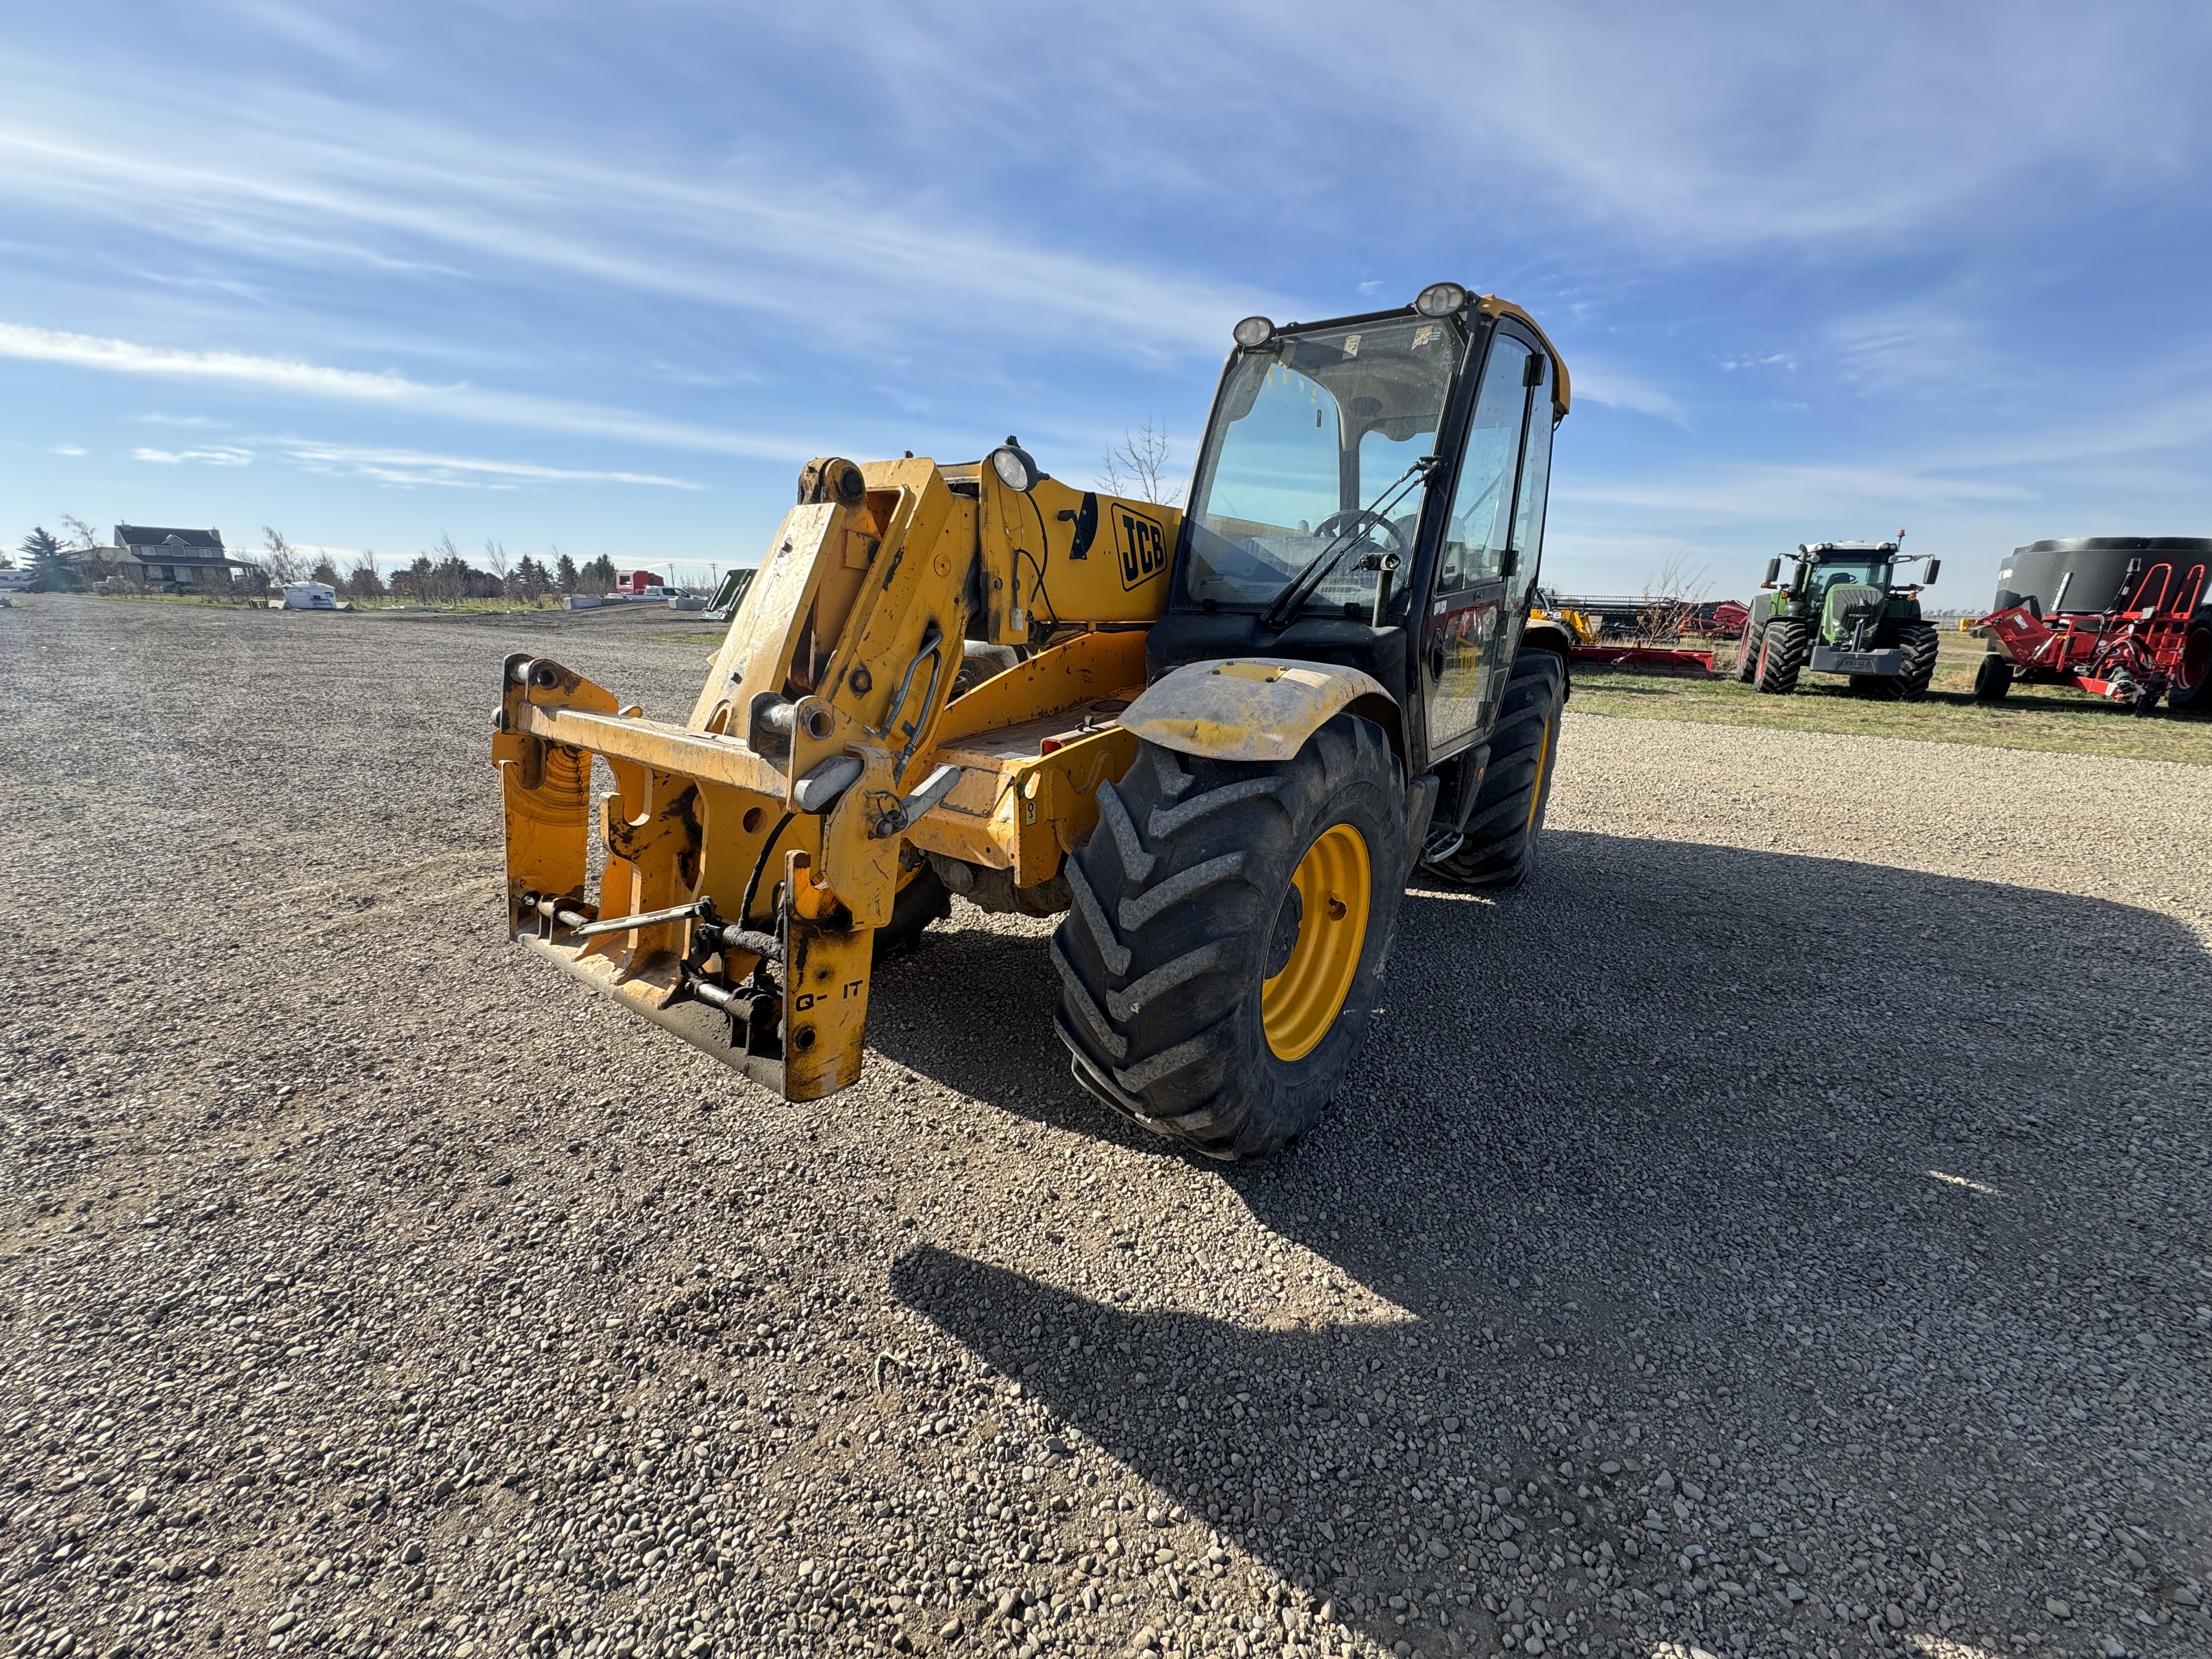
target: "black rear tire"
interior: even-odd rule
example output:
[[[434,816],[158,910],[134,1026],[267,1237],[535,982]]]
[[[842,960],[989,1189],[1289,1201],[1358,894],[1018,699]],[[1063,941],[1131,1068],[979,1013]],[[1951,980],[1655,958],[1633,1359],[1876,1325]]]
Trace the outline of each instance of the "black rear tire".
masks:
[[[1055,1022],[1079,1084],[1147,1128],[1214,1158],[1263,1158],[1308,1128],[1325,1109],[1364,1040],[1376,1002],[1406,873],[1405,786],[1400,765],[1379,726],[1354,715],[1337,714],[1287,763],[1233,763],[1191,757],[1144,742],[1121,782],[1099,786],[1100,827],[1064,866],[1075,899],[1049,947],[1063,983]],[[1303,859],[1343,825],[1356,832],[1367,857],[1366,921],[1342,1001],[1312,1026],[1312,1047],[1288,1060],[1271,1042],[1261,992],[1316,920],[1288,898]]]
[[[1761,693],[1788,695],[1795,692],[1806,652],[1807,626],[1801,621],[1779,619],[1770,622],[1761,633],[1759,648],[1755,659],[1753,684]]]
[[[1741,640],[1735,678],[1739,683],[1750,684],[1753,681],[1761,630],[1755,623],[1747,621]]]
[[[1474,886],[1504,888],[1519,885],[1533,869],[1553,781],[1567,679],[1563,662],[1555,653],[1534,648],[1516,657],[1491,738],[1489,763],[1465,827],[1465,840],[1449,855],[1427,861],[1426,867],[1452,882]],[[1456,805],[1448,821],[1458,823]]]
[[[2198,611],[2191,620],[2185,633],[2181,653],[2167,690],[2168,708],[2179,712],[2212,712],[2212,606]]]
[[[1973,689],[1973,698],[1977,702],[1988,703],[2002,701],[2008,694],[2013,682],[2014,675],[2011,663],[2000,654],[1993,652],[1986,653],[1977,671]]]

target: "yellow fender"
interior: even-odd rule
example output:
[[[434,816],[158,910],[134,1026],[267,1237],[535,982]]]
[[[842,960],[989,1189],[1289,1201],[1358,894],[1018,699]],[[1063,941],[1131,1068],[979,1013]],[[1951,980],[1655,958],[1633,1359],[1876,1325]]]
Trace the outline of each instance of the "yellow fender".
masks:
[[[1333,716],[1356,703],[1389,728],[1395,725],[1395,701],[1378,680],[1357,669],[1304,660],[1245,657],[1202,661],[1178,666],[1146,690],[1121,715],[1121,728],[1163,748],[1200,757],[1249,762],[1284,761],[1295,757],[1311,734]]]

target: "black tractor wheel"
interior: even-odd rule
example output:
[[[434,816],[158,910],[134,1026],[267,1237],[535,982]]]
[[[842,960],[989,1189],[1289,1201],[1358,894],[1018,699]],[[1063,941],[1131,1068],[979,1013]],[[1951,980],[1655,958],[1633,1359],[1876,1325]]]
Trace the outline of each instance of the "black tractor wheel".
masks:
[[[1063,983],[1055,1022],[1079,1084],[1146,1127],[1214,1158],[1262,1158],[1311,1126],[1327,1105],[1364,1037],[1377,997],[1406,872],[1405,781],[1381,727],[1358,716],[1336,715],[1285,763],[1236,763],[1194,758],[1144,742],[1121,782],[1099,786],[1100,826],[1064,866],[1075,900],[1049,948]]]
[[[1747,620],[1740,645],[1739,656],[1735,677],[1739,683],[1750,684],[1754,680],[1761,629],[1756,623]]]
[[[1519,884],[1533,867],[1553,779],[1565,698],[1565,674],[1561,659],[1551,651],[1528,650],[1516,657],[1492,737],[1490,759],[1459,846],[1443,857],[1430,860],[1425,866],[1453,882],[1484,887],[1509,887]]]
[[[1807,628],[1803,622],[1781,619],[1771,621],[1762,631],[1754,665],[1753,685],[1759,692],[1783,695],[1795,692],[1806,652]]]
[[[1923,701],[1929,693],[1940,652],[1940,632],[1932,623],[1910,623],[1899,626],[1897,641],[1906,654],[1904,665],[1895,681],[1896,695],[1906,701]]]
[[[1976,672],[1972,695],[1975,702],[1984,703],[2002,701],[2008,694],[2014,679],[2013,667],[2008,660],[1994,651],[1985,654]]]
[[[1905,653],[1905,660],[1898,675],[1850,675],[1849,686],[1854,694],[1878,700],[1922,701],[1927,696],[1940,649],[1940,635],[1933,624],[1908,623],[1899,627],[1897,643]]]
[[[922,933],[930,922],[950,917],[951,895],[933,868],[926,863],[906,872],[906,878],[895,897],[889,922],[872,935],[872,961],[878,963],[908,952],[917,947]]]
[[[2182,712],[2212,712],[2212,606],[2197,611],[2185,632],[2181,650],[2169,682],[2166,700],[2171,709]]]

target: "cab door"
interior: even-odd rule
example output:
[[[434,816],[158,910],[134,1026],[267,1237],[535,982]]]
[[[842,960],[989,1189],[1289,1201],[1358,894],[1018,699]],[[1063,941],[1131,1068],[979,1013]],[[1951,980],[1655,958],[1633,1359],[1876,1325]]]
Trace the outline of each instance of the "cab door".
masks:
[[[1550,400],[1537,398],[1551,372],[1546,354],[1502,327],[1494,336],[1462,449],[1454,491],[1422,623],[1421,651],[1429,756],[1440,759],[1469,744],[1486,729],[1512,659],[1540,541],[1550,433]],[[1531,441],[1531,424],[1540,430],[1540,441]]]

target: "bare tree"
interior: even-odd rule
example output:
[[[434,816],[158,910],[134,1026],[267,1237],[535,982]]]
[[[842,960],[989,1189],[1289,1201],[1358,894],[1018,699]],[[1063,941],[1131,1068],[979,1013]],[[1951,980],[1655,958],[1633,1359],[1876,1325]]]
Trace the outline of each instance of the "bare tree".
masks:
[[[466,597],[469,567],[449,534],[442,532],[431,551],[434,561],[432,585],[439,598],[455,603]]]
[[[70,532],[69,546],[71,550],[90,550],[103,545],[96,532],[85,521],[73,515],[64,515],[62,521]]]
[[[1182,496],[1183,484],[1170,481],[1169,471],[1173,461],[1170,436],[1164,427],[1156,428],[1150,416],[1141,431],[1132,432],[1126,428],[1123,444],[1107,451],[1097,484],[1109,494],[1165,505],[1176,505]]]
[[[484,553],[488,567],[498,581],[503,610],[511,609],[507,598],[510,572],[512,562],[502,544],[488,538],[484,544]]]
[[[266,572],[270,581],[279,585],[301,580],[306,574],[304,561],[283,534],[273,526],[264,526],[264,550],[257,561]]]
[[[365,550],[356,556],[347,573],[345,588],[349,596],[360,599],[382,597],[385,592],[384,584],[378,572],[373,550]]]
[[[1668,555],[1644,586],[1638,617],[1639,630],[1646,639],[1678,639],[1713,586],[1708,564],[1692,564],[1687,551],[1679,550]]]

